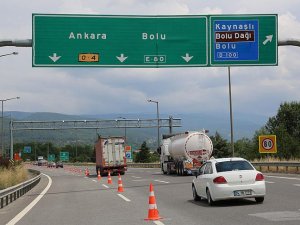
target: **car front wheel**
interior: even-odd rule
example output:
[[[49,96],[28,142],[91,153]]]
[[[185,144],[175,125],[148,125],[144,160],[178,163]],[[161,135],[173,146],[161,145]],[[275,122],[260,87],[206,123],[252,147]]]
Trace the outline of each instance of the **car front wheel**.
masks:
[[[194,185],[192,185],[192,187],[193,197],[194,201],[200,201],[201,199],[201,198],[197,193],[196,189]]]
[[[255,199],[257,203],[263,203],[264,199],[264,197],[256,197]]]
[[[211,197],[211,194],[208,188],[206,191],[206,192],[208,204],[211,206],[214,205],[214,202]]]

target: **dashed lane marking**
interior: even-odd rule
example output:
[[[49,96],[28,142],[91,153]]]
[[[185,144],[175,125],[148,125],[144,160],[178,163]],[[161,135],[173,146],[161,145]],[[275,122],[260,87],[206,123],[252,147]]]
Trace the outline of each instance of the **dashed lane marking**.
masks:
[[[142,177],[135,176],[131,176],[136,179],[140,179]]]
[[[92,180],[93,182],[97,182],[97,180]]]
[[[103,184],[101,185],[105,187],[105,188],[109,188],[107,185]]]
[[[143,181],[148,181],[148,179],[142,179],[138,180],[131,180],[136,182]]]
[[[170,183],[170,182],[158,180],[154,180],[154,181],[162,183]]]
[[[153,223],[155,223],[157,225],[163,225],[165,224],[160,221],[153,221]]]
[[[272,184],[276,182],[269,181],[265,181],[265,183],[267,183]]]
[[[118,196],[122,198],[124,200],[128,202],[132,201],[121,194],[118,194]]]
[[[296,186],[300,187],[300,184],[294,184],[294,186]]]

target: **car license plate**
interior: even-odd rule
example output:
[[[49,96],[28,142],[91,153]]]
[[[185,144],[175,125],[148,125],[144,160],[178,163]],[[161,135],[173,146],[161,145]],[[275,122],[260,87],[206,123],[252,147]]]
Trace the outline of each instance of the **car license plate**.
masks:
[[[237,190],[239,191],[234,191],[234,196],[245,196],[252,195],[252,191],[250,190]]]

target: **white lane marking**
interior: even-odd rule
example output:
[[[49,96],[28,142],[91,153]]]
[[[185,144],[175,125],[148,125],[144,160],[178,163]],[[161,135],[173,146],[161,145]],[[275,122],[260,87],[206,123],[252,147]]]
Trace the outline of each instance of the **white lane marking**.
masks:
[[[109,188],[107,185],[103,184],[101,185],[105,187],[105,188]]]
[[[96,180],[92,180],[94,182],[98,182]]]
[[[131,180],[134,181],[138,181],[136,182],[143,181],[148,181],[148,179],[142,179],[138,180]]]
[[[132,176],[133,178],[140,179],[142,177]]]
[[[267,177],[278,178],[283,179],[296,180],[300,180],[300,178],[292,177],[287,177],[273,176],[265,176]]]
[[[165,224],[160,221],[153,221],[153,223],[155,223],[157,225],[163,225]]]
[[[51,177],[47,175],[42,173],[42,175],[46,176],[48,179],[49,180],[47,185],[45,189],[39,194],[37,198],[36,198],[24,209],[9,222],[8,221],[7,225],[13,225],[17,223],[19,221],[35,206],[47,192],[51,186],[52,185],[52,181]]]
[[[294,184],[294,186],[299,186],[300,188],[300,184]]]
[[[85,176],[84,178],[89,178]]]
[[[128,202],[132,201],[121,194],[118,194],[118,196],[122,198],[124,200]]]
[[[272,184],[276,182],[269,181],[265,181],[265,183],[267,183]]]
[[[162,183],[170,183],[170,182],[158,180],[154,180],[154,181]]]

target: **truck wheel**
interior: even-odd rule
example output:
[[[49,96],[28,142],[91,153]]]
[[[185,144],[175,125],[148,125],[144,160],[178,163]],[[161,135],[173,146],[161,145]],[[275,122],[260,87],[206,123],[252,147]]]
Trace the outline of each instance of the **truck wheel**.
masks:
[[[170,175],[171,173],[170,167],[171,166],[167,165],[167,174]]]
[[[167,174],[166,170],[165,172],[164,169],[163,164],[161,164],[162,173],[165,174]]]

